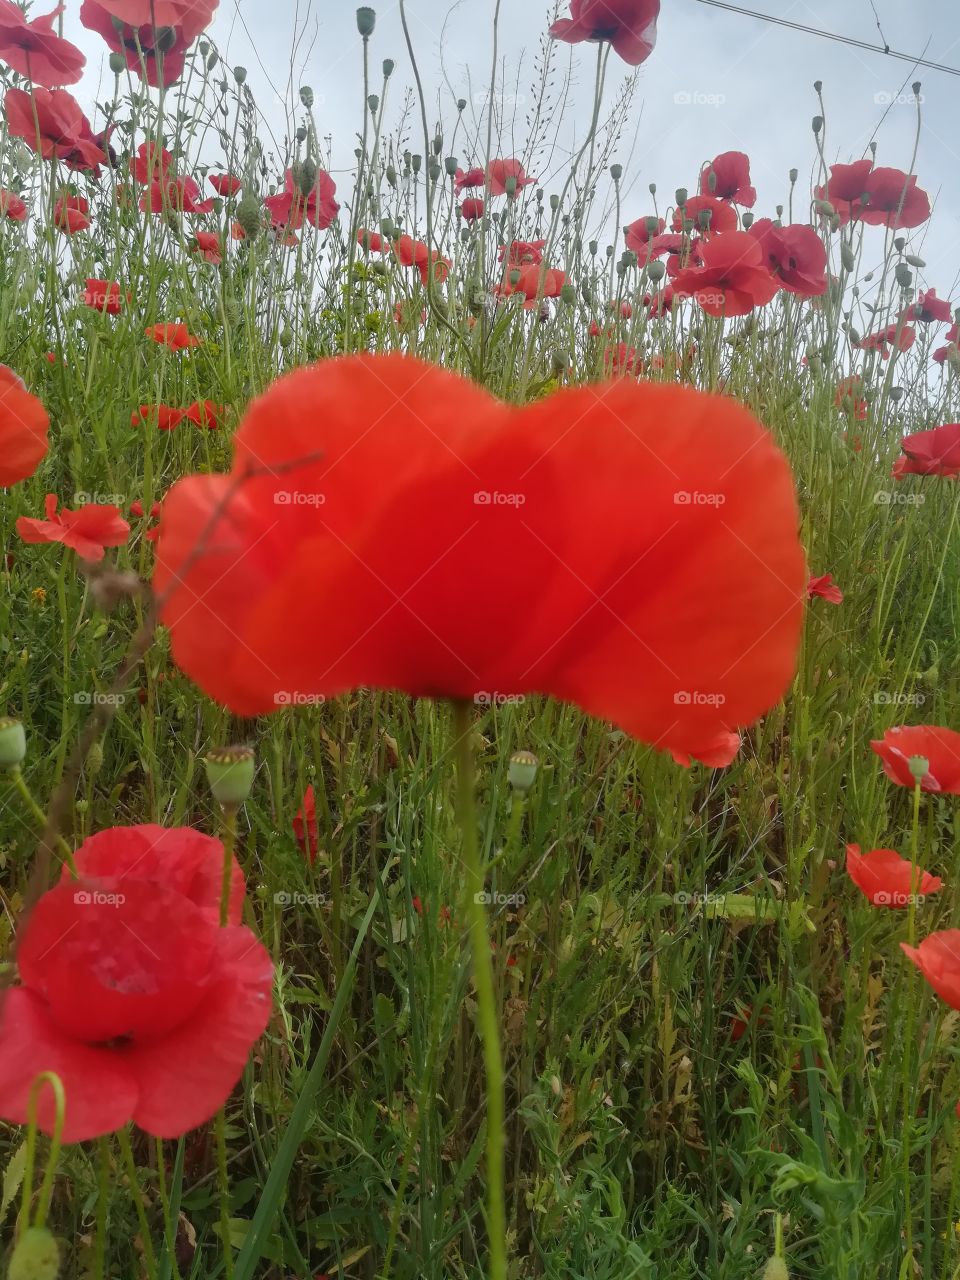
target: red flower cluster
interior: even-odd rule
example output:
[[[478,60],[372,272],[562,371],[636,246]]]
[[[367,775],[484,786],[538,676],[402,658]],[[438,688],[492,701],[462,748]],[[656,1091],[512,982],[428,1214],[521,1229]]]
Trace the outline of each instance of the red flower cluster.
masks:
[[[917,178],[894,168],[874,168],[873,160],[867,159],[850,164],[838,164],[831,166],[828,184],[815,189],[815,196],[832,204],[843,226],[851,221],[897,229],[915,228],[929,219],[931,211],[928,195],[917,186]]]

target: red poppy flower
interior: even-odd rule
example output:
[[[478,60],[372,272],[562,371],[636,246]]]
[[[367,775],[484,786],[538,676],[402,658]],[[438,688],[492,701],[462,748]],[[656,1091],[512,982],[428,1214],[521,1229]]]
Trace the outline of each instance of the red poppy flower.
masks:
[[[807,592],[809,600],[817,597],[822,598],[833,604],[840,604],[843,600],[843,595],[840,589],[833,581],[831,573],[817,577],[811,577],[808,583]]]
[[[464,219],[469,222],[476,221],[482,218],[484,213],[485,208],[484,201],[480,198],[468,198],[463,201],[461,205],[461,213]]]
[[[398,261],[406,267],[416,267],[420,274],[422,282],[427,285],[432,264],[434,280],[439,283],[443,282],[449,274],[450,262],[435,250],[430,250],[426,244],[407,235],[403,235],[394,242],[393,249]]]
[[[121,314],[122,304],[121,292],[119,283],[91,278],[87,278],[84,296],[84,304],[88,307],[99,310],[107,314],[115,316]]]
[[[890,358],[892,348],[902,353],[910,351],[916,340],[916,330],[910,326],[901,322],[889,325],[877,332],[866,336],[856,345],[862,350],[878,350],[882,359],[886,360]]]
[[[812,226],[801,224],[778,226],[770,219],[760,219],[752,225],[748,233],[760,242],[768,269],[776,276],[783,288],[802,297],[822,296],[827,291],[827,253],[823,242]]]
[[[57,8],[47,15],[36,17],[29,21],[21,8],[11,0],[0,0],[0,58],[14,70],[37,86],[49,89],[77,83],[82,77],[86,59],[79,49],[58,35],[54,28],[54,20],[63,9]]]
[[[143,503],[139,500],[134,500],[130,505],[130,514],[137,518],[143,518],[145,513]],[[155,502],[150,505],[149,518],[155,519],[159,516],[161,509],[161,503]]]
[[[153,426],[162,431],[170,431],[177,427],[184,417],[186,411],[161,404],[141,404],[131,415],[131,427],[138,427],[145,424]]]
[[[863,388],[863,379],[857,375],[851,375],[839,382],[836,390],[835,401],[835,406],[859,420],[865,420],[868,415],[868,403],[862,394]]]
[[[164,180],[173,162],[173,155],[159,144],[152,142],[143,142],[137,149],[136,156],[129,161],[130,173],[136,182],[142,185],[147,185]]]
[[[938,793],[960,794],[960,734],[946,728],[934,726],[899,726],[886,730],[883,739],[872,741],[870,746],[881,758],[885,774],[893,782],[912,789],[916,783],[908,763],[911,759],[920,758],[927,760],[928,770],[921,783],[921,790]]]
[[[54,223],[58,231],[71,236],[90,227],[91,223],[89,216],[89,204],[85,198],[77,196],[61,196],[57,201],[54,207]]]
[[[929,199],[925,191],[918,187],[916,177],[893,168],[874,168],[867,177],[859,211],[855,215],[866,224],[894,228],[915,228],[928,220],[931,213]]]
[[[647,259],[646,249],[649,243],[665,231],[665,220],[652,216],[646,216],[638,219],[624,227],[625,244],[628,249],[636,253],[644,263]]]
[[[859,844],[847,844],[846,870],[851,880],[864,894],[872,905],[900,909],[909,906],[911,895],[916,893],[925,896],[938,892],[943,886],[942,879],[920,868],[914,872],[911,862],[903,858],[893,849],[876,849],[862,855]]]
[[[509,270],[503,282],[496,290],[498,296],[507,297],[517,294],[523,294],[526,300],[524,306],[528,309],[535,306],[538,295],[544,299],[559,297],[566,280],[565,273],[551,268],[544,271],[542,265],[529,265]]]
[[[935,289],[931,289],[925,292],[921,290],[918,295],[917,301],[905,310],[904,317],[908,320],[927,324],[937,322],[947,322],[953,320],[951,304],[947,300],[938,298]]]
[[[228,476],[195,476],[177,483],[165,499],[155,585],[178,664],[216,698],[243,714],[275,710],[277,689],[332,696],[359,685],[403,689],[415,696],[472,698],[478,690],[546,692],[620,725],[638,738],[697,756],[715,749],[718,734],[752,722],[781,696],[792,675],[802,622],[805,567],[790,469],[770,438],[736,402],[670,385],[626,381],[562,391],[521,409],[505,405],[465,379],[415,359],[395,355],[336,358],[286,375],[251,406],[235,437],[235,474],[247,477],[230,511],[209,537],[212,516],[232,482]],[[280,488],[325,496],[323,505],[277,500]],[[322,454],[292,474],[290,462]],[[266,470],[283,467],[283,486]],[[194,553],[205,528],[206,551]],[[330,599],[349,602],[334,612]]]
[[[708,315],[728,317],[746,315],[756,307],[767,304],[777,292],[779,284],[766,267],[760,242],[744,232],[729,232],[704,242],[701,250],[704,266],[688,267],[680,271],[673,280],[676,293],[693,296]]]
[[[720,731],[711,742],[706,744],[694,753],[679,751],[671,749],[670,753],[675,762],[685,768],[689,768],[694,757],[709,768],[724,768],[729,766],[737,756],[742,744],[741,736],[738,732]]]
[[[179,323],[159,323],[148,327],[145,331],[145,335],[161,345],[165,345],[175,352],[200,346],[203,340],[190,334],[186,325]]]
[[[179,28],[189,44],[211,23],[219,0],[98,0],[99,6],[127,27],[154,26],[158,28]]]
[[[712,162],[705,164],[701,173],[700,186],[700,194],[707,196],[713,196],[751,209],[756,203],[756,191],[750,184],[750,162],[745,153],[734,151],[719,154]]]
[[[315,182],[308,196],[304,196],[294,178],[292,170],[286,170],[284,192],[264,199],[264,204],[270,213],[272,224],[275,230],[287,228],[298,231],[305,219],[313,226],[321,230],[327,229],[335,219],[340,207],[335,199],[336,185],[328,173],[318,168]]]
[[[834,208],[843,226],[860,214],[862,197],[866,189],[867,180],[873,168],[873,162],[870,158],[849,164],[835,164],[830,167],[830,178],[827,185],[816,188],[814,193],[816,198],[828,201]]]
[[[75,511],[64,508],[57,514],[57,495],[47,494],[45,501],[46,520],[19,516],[16,522],[17,532],[23,541],[30,544],[49,543],[60,543],[76,551],[81,558],[91,562],[103,559],[105,547],[125,545],[131,529],[115,505],[84,504]]]
[[[513,240],[509,245],[501,245],[499,249],[499,261],[503,264],[506,260],[512,266],[520,267],[528,265],[540,265],[543,260],[543,250],[546,244],[546,240],[538,240],[530,242]]]
[[[461,194],[463,190],[485,186],[485,170],[481,167],[474,167],[465,171],[457,168],[455,178],[455,190],[457,194]]]
[[[106,161],[106,154],[96,143],[92,130],[76,100],[67,90],[35,88],[32,93],[10,87],[5,94],[4,112],[10,134],[24,141],[32,150],[37,151],[45,159],[59,158],[70,168],[99,172],[98,166]]]
[[[570,0],[570,18],[560,19],[550,27],[550,36],[568,43],[579,43],[587,41],[609,41],[619,56],[629,65],[639,66],[652,54],[656,41],[656,24],[660,9],[660,0]]]
[[[194,251],[198,253],[207,261],[215,265],[220,265],[222,261],[222,248],[219,236],[215,233],[199,231],[193,237]]]
[[[945,424],[930,430],[914,433],[902,438],[901,447],[905,456],[898,460],[898,475],[911,474],[953,477],[960,475],[960,424]]]
[[[152,182],[141,197],[139,206],[141,211],[157,214],[164,214],[171,211],[189,214],[209,214],[213,208],[213,199],[201,200],[201,189],[194,179],[187,177],[172,177],[166,176],[160,180]]]
[[[194,401],[184,412],[184,418],[198,427],[212,430],[221,427],[224,415],[224,406],[210,400]]]
[[[145,826],[104,831],[84,843],[76,854],[80,880],[65,879],[43,896],[20,930],[17,959],[22,985],[7,992],[0,1016],[0,1116],[23,1125],[32,1084],[39,1072],[56,1071],[68,1096],[63,1137],[70,1144],[112,1132],[131,1121],[156,1137],[174,1138],[204,1123],[220,1108],[239,1079],[251,1048],[267,1026],[271,1006],[272,964],[264,948],[239,920],[243,895],[242,874],[233,859],[230,923],[219,928],[218,918],[223,849],[219,842],[189,830]],[[41,1093],[38,1123],[48,1133],[53,1127],[54,1107],[48,1091]]]
[[[683,209],[675,209],[673,221],[673,230],[678,233],[683,231],[685,222],[692,222],[697,233],[704,236],[712,236],[737,230],[738,221],[736,212],[731,205],[711,195],[690,196]],[[701,214],[709,214],[709,222],[701,221]]]
[[[514,193],[518,194],[523,188],[536,182],[535,178],[526,175],[523,165],[517,159],[496,159],[489,163],[486,173],[486,179],[489,183],[490,192],[491,196],[500,196],[508,194],[507,182],[515,183]]]
[[[5,488],[22,481],[33,475],[48,449],[49,417],[41,401],[30,393],[20,378],[7,366],[0,364],[0,487]]]
[[[905,954],[920,972],[939,997],[954,1009],[960,1009],[960,930],[951,929],[934,933],[923,939],[916,949],[905,942],[900,944]]]
[[[26,222],[28,209],[26,203],[14,192],[0,188],[0,216],[5,217],[10,221],[21,222]]]
[[[643,362],[635,348],[624,343],[620,343],[605,348],[603,354],[604,371],[607,376],[622,376],[635,374],[639,376],[643,371]]]
[[[225,174],[214,174],[208,175],[208,180],[220,197],[230,197],[239,193],[243,187],[243,182],[234,175],[227,173]]]
[[[311,783],[304,793],[302,804],[295,816],[292,823],[294,834],[301,851],[311,865],[315,863],[319,847],[318,827],[314,789]]]
[[[109,11],[106,0],[84,0],[80,10],[80,21],[86,28],[99,34],[112,52],[121,53],[125,58],[128,69],[141,77],[152,87],[168,86],[176,82],[182,75],[186,53],[194,37],[186,32],[182,26],[147,23],[132,25],[117,18]]]
[[[647,304],[649,315],[653,318],[662,317],[671,313],[676,295],[674,285],[669,281],[660,292],[652,296]]]

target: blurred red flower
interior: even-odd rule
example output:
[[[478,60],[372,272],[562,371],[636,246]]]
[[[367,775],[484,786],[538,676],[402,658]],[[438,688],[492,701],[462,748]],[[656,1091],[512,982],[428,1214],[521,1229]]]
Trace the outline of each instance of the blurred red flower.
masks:
[[[319,847],[319,841],[314,788],[311,783],[307,788],[304,794],[301,806],[294,817],[292,825],[294,834],[301,851],[311,865],[315,863]]]
[[[22,9],[11,0],[0,0],[0,58],[14,70],[32,82],[34,86],[50,89],[77,83],[82,77],[86,59],[78,48],[58,35],[54,28],[54,19],[62,12],[62,8],[55,8],[51,13],[28,20]]]
[[[79,880],[65,879],[42,896],[20,931],[16,957],[22,985],[8,991],[0,1015],[0,1113],[6,1121],[25,1124],[28,1099],[35,1077],[46,1070],[58,1073],[69,1097],[62,1139],[70,1144],[109,1133],[132,1121],[154,1136],[172,1139],[204,1123],[220,1108],[239,1079],[252,1046],[265,1029],[270,1014],[273,967],[268,954],[249,929],[239,924],[243,895],[242,873],[233,858],[229,924],[219,927],[219,895],[224,853],[220,842],[190,830],[145,826],[107,830],[87,840],[76,853]],[[40,1094],[38,1116],[41,1129],[52,1131],[55,1110],[48,1090]]]
[[[951,321],[953,317],[951,305],[949,301],[937,297],[935,288],[925,292],[921,290],[916,301],[903,312],[905,319],[926,324],[937,322],[946,322]]]
[[[873,162],[870,158],[849,164],[835,164],[830,166],[830,177],[826,185],[815,188],[814,194],[817,199],[827,201],[832,204],[843,226],[859,214],[861,199],[866,188],[867,179],[873,168]]]
[[[708,315],[729,317],[746,315],[756,307],[770,302],[779,289],[779,283],[765,266],[763,251],[758,240],[743,232],[728,232],[703,243],[701,250],[704,266],[683,268],[674,278],[675,293],[693,296]]]
[[[122,24],[134,28],[148,26],[179,29],[189,44],[211,23],[219,0],[98,0],[99,5]]]
[[[231,197],[239,193],[243,187],[243,182],[231,173],[208,175],[208,180],[220,197]]]
[[[932,475],[950,477],[960,476],[960,424],[945,424],[929,430],[913,433],[902,438],[901,445],[904,456],[897,461],[895,472],[898,478],[905,474]]]
[[[485,207],[484,202],[481,198],[466,198],[461,205],[461,211],[462,215],[466,221],[477,221],[483,217]]]
[[[866,336],[857,344],[860,349],[867,350],[878,350],[883,360],[890,359],[891,349],[904,353],[912,348],[916,340],[916,330],[910,326],[901,322],[892,324],[877,332]]]
[[[160,323],[152,325],[145,330],[145,335],[161,345],[165,345],[176,352],[200,346],[203,340],[190,334],[186,325],[179,322],[174,323]]]
[[[835,398],[835,406],[842,411],[850,414],[858,420],[865,420],[868,415],[868,404],[863,395],[863,379],[858,375],[851,375],[838,382]]]
[[[131,415],[131,427],[138,427],[145,424],[153,426],[162,431],[169,431],[175,429],[186,415],[184,410],[161,404],[141,404]]]
[[[960,930],[951,929],[934,933],[923,939],[917,949],[902,941],[900,947],[940,998],[952,1008],[960,1010]]]
[[[843,595],[840,589],[833,581],[832,574],[810,577],[807,588],[808,599],[812,599],[816,597],[822,598],[830,603],[838,605],[843,602]]]
[[[546,243],[545,239],[527,242],[514,240],[508,245],[501,245],[499,249],[499,260],[502,264],[507,260],[511,266],[540,265],[543,260],[543,250]]]
[[[771,219],[760,219],[753,224],[748,233],[760,242],[767,266],[786,290],[803,297],[823,296],[827,289],[827,253],[823,242],[813,227],[803,224],[777,226]]]
[[[84,304],[89,307],[113,316],[120,315],[122,307],[122,297],[119,283],[92,278],[87,278],[84,296]]]
[[[89,216],[89,203],[84,197],[69,195],[59,197],[54,207],[54,224],[57,230],[71,236],[90,227],[91,223]]]
[[[135,156],[129,162],[130,173],[137,183],[144,186],[164,180],[173,162],[173,156],[159,144],[147,141],[139,145]]]
[[[224,415],[224,406],[207,399],[207,400],[193,402],[184,413],[184,418],[198,427],[212,430],[221,427]]]
[[[182,75],[186,53],[194,37],[188,34],[181,25],[152,24],[150,20],[139,25],[121,21],[108,8],[109,0],[83,0],[80,12],[80,21],[86,28],[99,34],[104,40],[111,51],[124,55],[128,69],[144,78],[151,87],[168,86],[176,82]]]
[[[684,222],[691,222],[697,234],[707,237],[737,230],[738,218],[735,209],[729,204],[711,195],[690,196],[682,210],[678,208],[674,211],[673,230],[678,233],[684,231]],[[709,214],[709,222],[705,219]]]
[[[26,203],[14,192],[0,188],[0,216],[5,217],[11,221],[22,222],[26,221],[28,209]]]
[[[894,228],[915,228],[929,219],[931,212],[929,199],[925,191],[918,187],[916,177],[894,168],[875,168],[868,174],[860,206],[856,216],[866,224]]]
[[[32,94],[20,89],[9,88],[4,99],[4,112],[10,134],[21,139],[29,147],[40,154],[45,159],[59,158],[69,167],[98,173],[100,164],[105,163],[107,157],[94,138],[91,128],[76,100],[66,90],[35,88]]]
[[[430,250],[426,244],[407,235],[402,235],[393,243],[393,250],[400,264],[407,267],[416,267],[425,286],[428,282],[432,265],[434,280],[439,283],[443,282],[449,274],[450,262],[435,250]]]
[[[876,849],[862,855],[859,844],[847,844],[846,849],[846,869],[850,878],[873,905],[899,909],[907,907],[913,894],[928,895],[938,892],[943,886],[942,879],[918,867],[915,876],[911,862],[892,849]]]
[[[900,726],[887,729],[882,740],[871,741],[871,748],[880,756],[885,773],[890,780],[900,785],[913,789],[915,780],[909,766],[909,760],[918,758],[926,760],[929,766],[921,782],[921,790],[937,793],[960,794],[960,733],[939,726]]]
[[[521,409],[504,404],[460,376],[411,358],[394,355],[330,359],[284,376],[250,407],[234,439],[234,477],[243,477],[242,490],[219,522],[214,515],[236,479],[199,475],[178,482],[164,500],[156,588],[176,660],[208,693],[243,715],[275,710],[278,689],[332,696],[359,685],[402,689],[415,696],[473,699],[478,690],[550,693],[665,749],[699,755],[716,750],[719,735],[752,722],[781,697],[793,673],[802,622],[805,567],[790,469],[767,433],[735,401],[670,385],[626,381],[561,391]],[[278,500],[279,489],[325,495],[323,505]],[[204,529],[208,546],[195,554]]]
[[[731,151],[720,154],[711,162],[705,164],[701,173],[700,190],[701,195],[713,196],[751,209],[756,203],[756,191],[750,184],[750,163],[746,153]]]
[[[507,297],[517,293],[525,295],[525,307],[531,308],[535,305],[538,294],[544,299],[559,297],[566,280],[565,273],[555,269],[544,269],[542,265],[531,264],[522,267],[509,269],[502,283],[496,290],[498,296]]]
[[[30,393],[19,376],[6,366],[0,363],[0,487],[5,488],[22,481],[33,475],[48,449],[49,418],[41,401]]]
[[[141,197],[139,206],[141,211],[162,214],[170,211],[192,214],[209,214],[213,208],[213,198],[201,199],[202,191],[194,179],[187,177],[172,177],[165,175],[158,181],[153,181],[146,189]]]
[[[81,558],[91,562],[103,559],[105,547],[125,545],[131,529],[116,506],[87,503],[81,506],[75,512],[64,507],[58,515],[57,510],[58,501],[55,494],[47,494],[45,501],[46,520],[19,516],[16,522],[17,532],[23,541],[30,544],[60,543],[76,551]]]
[[[485,186],[485,170],[481,167],[475,167],[465,171],[457,168],[455,178],[455,189],[457,194],[461,194],[463,190]]]
[[[508,194],[507,182],[515,183],[514,192],[516,194],[525,187],[535,183],[536,179],[527,175],[522,164],[517,159],[493,159],[487,167],[486,176],[491,196],[500,196]]]
[[[222,247],[219,235],[211,232],[197,231],[193,238],[194,251],[198,253],[207,261],[215,265],[220,265],[222,261]]]
[[[263,203],[270,213],[274,230],[289,229],[293,231],[300,229],[305,219],[316,228],[322,230],[327,229],[335,219],[340,207],[335,198],[336,188],[334,181],[326,171],[317,169],[315,183],[306,197],[295,181],[292,170],[286,170],[284,191],[276,195],[266,197]]]
[[[629,65],[639,66],[652,54],[656,41],[656,24],[660,9],[660,0],[570,0],[570,18],[559,19],[549,30],[554,38],[570,43],[590,41],[610,41],[615,52]]]

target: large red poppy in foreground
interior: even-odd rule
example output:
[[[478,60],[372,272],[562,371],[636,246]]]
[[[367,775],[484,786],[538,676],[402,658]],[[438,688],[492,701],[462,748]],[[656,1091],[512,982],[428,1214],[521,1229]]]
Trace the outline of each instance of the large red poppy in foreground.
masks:
[[[266,712],[307,695],[335,695],[360,686],[402,689],[416,696],[474,699],[477,694],[545,693],[570,702],[652,744],[696,756],[714,751],[718,736],[755,720],[782,697],[794,671],[807,577],[791,473],[774,442],[747,411],[730,400],[667,385],[611,383],[565,390],[523,409],[507,406],[459,375],[395,354],[339,358],[292,372],[252,404],[235,438],[234,476],[193,476],[176,484],[164,502],[156,586],[177,662],[211,695],[242,714]]]
[[[252,1046],[265,1028],[271,1008],[272,964],[264,948],[239,921],[243,893],[241,869],[234,862],[229,924],[219,927],[219,903],[223,856],[221,843],[191,830],[145,826],[107,830],[91,838],[76,853],[79,880],[66,877],[41,899],[21,930],[16,957],[22,985],[6,992],[0,1012],[0,1118],[24,1124],[32,1081],[44,1070],[58,1073],[66,1093],[65,1142],[78,1142],[113,1131],[131,1121],[157,1137],[176,1137],[205,1122],[217,1111],[239,1079]],[[54,1111],[48,1090],[42,1091],[39,1112],[41,1128],[51,1131]]]
[[[570,43],[590,41],[609,41],[619,56],[630,65],[637,66],[643,63],[653,51],[656,41],[656,24],[660,9],[660,0],[570,0],[570,17],[559,19],[550,27],[550,33],[554,38]]]
[[[49,419],[42,402],[28,391],[19,377],[5,365],[0,365],[0,486],[8,487],[31,476],[48,451]]]

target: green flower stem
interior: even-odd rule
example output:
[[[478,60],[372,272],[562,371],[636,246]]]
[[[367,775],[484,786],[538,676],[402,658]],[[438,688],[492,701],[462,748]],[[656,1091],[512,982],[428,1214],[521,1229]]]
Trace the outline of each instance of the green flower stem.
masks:
[[[16,789],[33,816],[42,831],[46,829],[47,821],[47,816],[30,791],[25,779],[19,766],[14,766],[9,772]],[[79,878],[72,850],[67,842],[61,835],[57,835],[55,843],[74,879]]]
[[[457,766],[459,819],[463,835],[463,858],[466,869],[467,906],[479,1021],[486,1073],[488,1229],[490,1258],[489,1271],[490,1280],[506,1280],[506,1232],[504,1174],[505,1121],[504,1078],[488,924],[482,897],[484,874],[477,835],[474,788],[474,765],[471,745],[472,725],[469,704],[458,700],[454,703],[455,751]]]

